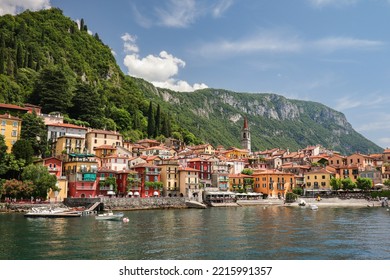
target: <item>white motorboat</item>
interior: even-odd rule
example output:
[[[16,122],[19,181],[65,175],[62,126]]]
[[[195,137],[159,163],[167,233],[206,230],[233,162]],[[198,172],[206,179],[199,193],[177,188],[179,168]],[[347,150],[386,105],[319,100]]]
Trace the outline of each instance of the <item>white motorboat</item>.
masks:
[[[318,210],[318,206],[314,204],[312,205],[310,205],[311,210]]]
[[[97,220],[122,220],[124,213],[120,212],[116,213],[110,212],[106,212],[108,213],[104,213],[96,215],[95,218]]]

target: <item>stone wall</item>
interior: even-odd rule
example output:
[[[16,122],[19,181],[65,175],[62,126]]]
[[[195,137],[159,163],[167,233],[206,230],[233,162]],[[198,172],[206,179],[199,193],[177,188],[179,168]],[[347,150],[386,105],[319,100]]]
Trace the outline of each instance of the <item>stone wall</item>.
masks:
[[[94,204],[96,202],[100,202],[101,200],[101,198],[68,198],[64,199],[64,204],[69,207],[76,207],[83,206],[87,208]]]
[[[140,198],[111,198],[105,197],[100,199],[103,203],[105,209],[118,210],[128,210],[151,209],[158,209],[179,208],[187,208],[185,201],[185,198],[179,197],[162,197]]]

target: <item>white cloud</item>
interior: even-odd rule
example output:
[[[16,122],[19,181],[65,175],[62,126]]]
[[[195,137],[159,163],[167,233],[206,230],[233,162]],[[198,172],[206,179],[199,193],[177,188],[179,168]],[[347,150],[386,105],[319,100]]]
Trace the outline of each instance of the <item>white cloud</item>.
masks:
[[[363,50],[366,49],[371,49],[380,47],[384,45],[384,43],[380,41],[367,40],[359,39],[348,37],[327,37],[329,38],[324,38],[316,41],[312,43],[313,47],[327,52],[331,52],[339,50],[348,49],[346,50],[359,49]]]
[[[198,49],[200,53],[206,56],[220,56],[232,54],[250,53],[263,52],[296,52],[301,51],[304,45],[299,39],[293,37],[289,38],[275,33],[275,34],[266,32],[249,38],[245,38],[237,40],[222,40],[206,44],[202,46]]]
[[[335,105],[334,108],[339,111],[343,111],[345,110],[354,108],[362,106],[364,103],[359,99],[351,97],[343,97],[337,100]]]
[[[194,22],[195,18],[199,15],[199,11],[196,6],[196,0],[170,0],[165,8],[156,8],[156,12],[159,18],[162,25],[172,27],[185,27]]]
[[[232,55],[258,53],[286,53],[315,52],[334,52],[344,50],[374,50],[384,46],[386,44],[381,41],[369,40],[347,37],[328,37],[315,40],[305,40],[294,34],[294,32],[290,30],[263,30],[251,36],[234,40],[222,40],[206,43],[197,48],[197,52],[207,57],[219,57],[227,55]]]
[[[32,11],[38,11],[36,10],[46,9],[50,8],[50,0],[0,0],[0,15],[9,14],[14,15],[22,12],[28,9]]]
[[[131,75],[144,78],[149,81],[158,82],[163,82],[167,80],[171,77],[178,74],[179,67],[185,67],[185,62],[180,59],[173,56],[165,51],[161,51],[159,56],[149,55],[141,59],[138,54],[125,55],[124,64],[128,69],[128,73]]]
[[[192,85],[185,81],[179,80],[175,80],[173,77],[179,74],[179,69],[185,67],[186,63],[182,60],[165,51],[161,51],[158,56],[154,55],[148,55],[142,58],[138,53],[139,49],[135,42],[137,37],[126,33],[121,38],[124,42],[124,49],[127,54],[124,59],[124,64],[128,70],[129,75],[142,78],[152,83],[157,87],[166,88],[178,91],[182,91],[191,92],[198,89],[207,88],[207,85],[200,83],[196,83]]]
[[[359,0],[308,0],[308,1],[313,7],[320,8],[328,6],[345,6],[354,4]]]
[[[199,18],[205,16],[211,16],[215,18],[221,17],[233,4],[235,0],[219,0],[215,1],[201,0],[171,0],[167,1],[160,1],[161,5],[157,6],[151,11],[146,8],[142,10],[143,6],[139,3],[137,7],[134,3],[132,9],[133,15],[137,23],[143,27],[148,28],[154,25],[160,25],[168,27],[181,28],[185,28],[191,25]]]
[[[137,53],[139,52],[139,48],[138,47],[135,43],[136,43],[136,36],[130,35],[129,33],[125,33],[121,38],[124,42],[124,50],[126,53],[130,53],[134,52]]]
[[[164,82],[153,82],[154,86],[162,88],[167,88],[175,91],[184,92],[192,92],[196,90],[207,88],[209,87],[206,84],[202,83],[201,84],[195,83],[195,84],[191,86],[188,82],[184,81],[181,80],[177,81],[173,79],[170,79]]]
[[[212,13],[214,17],[221,17],[225,11],[229,9],[233,4],[233,0],[220,0],[213,8]]]

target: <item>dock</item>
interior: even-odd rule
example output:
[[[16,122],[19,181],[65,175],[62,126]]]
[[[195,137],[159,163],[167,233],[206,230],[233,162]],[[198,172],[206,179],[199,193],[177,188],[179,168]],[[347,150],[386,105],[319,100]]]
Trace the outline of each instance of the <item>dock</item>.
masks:
[[[82,216],[82,212],[77,211],[75,212],[65,212],[51,213],[47,213],[41,212],[43,213],[36,212],[38,213],[33,212],[29,212],[23,215],[26,217],[35,218],[63,218],[76,217],[80,217]]]

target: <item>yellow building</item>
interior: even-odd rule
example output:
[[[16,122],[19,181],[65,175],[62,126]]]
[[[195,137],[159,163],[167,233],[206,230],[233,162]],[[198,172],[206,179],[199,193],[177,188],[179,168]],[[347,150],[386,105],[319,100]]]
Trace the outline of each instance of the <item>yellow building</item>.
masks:
[[[295,185],[294,178],[294,173],[289,173],[283,172],[276,170],[254,170],[254,172],[252,175],[254,179],[254,192],[262,193],[271,197],[278,197],[280,198],[285,197],[285,194],[293,189]]]
[[[53,156],[58,157],[62,157],[66,154],[77,153],[84,153],[85,142],[85,138],[77,136],[64,135],[57,138],[56,141],[53,146],[54,147]]]
[[[249,154],[249,150],[245,149],[240,149],[235,147],[231,147],[233,148],[230,148],[224,152],[223,151],[223,155],[227,158],[232,159],[241,159],[248,158],[250,153]]]
[[[199,170],[187,167],[179,167],[179,181],[180,195],[182,195],[187,198],[192,199],[199,200],[199,202],[202,198],[202,191],[204,191],[200,188],[199,179]]]
[[[122,142],[123,138],[121,134],[115,131],[110,131],[94,129],[90,129],[86,134],[86,139],[85,143],[87,151],[90,154],[94,153],[95,149],[102,146],[110,146],[114,148],[122,145]]]
[[[330,180],[334,177],[335,177],[335,174],[323,168],[322,169],[314,170],[305,174],[305,177],[306,191],[330,191],[332,188],[330,184]]]
[[[179,179],[179,165],[177,160],[164,160],[159,166],[161,169],[161,181],[163,184],[163,195],[166,196],[180,196]]]
[[[13,144],[18,140],[20,139],[21,127],[21,122],[22,122],[20,118],[12,116],[9,114],[3,114],[5,115],[0,115],[1,129],[1,133],[4,137],[5,143],[7,147],[7,152],[10,153],[12,149]]]
[[[247,179],[253,179],[253,176],[243,174],[239,173],[241,174],[230,174],[229,177],[229,191],[238,192],[247,188],[248,188],[248,184],[247,184],[249,180],[244,180]],[[251,192],[253,188],[253,184],[250,184],[250,189],[245,190],[248,191],[250,191]]]

